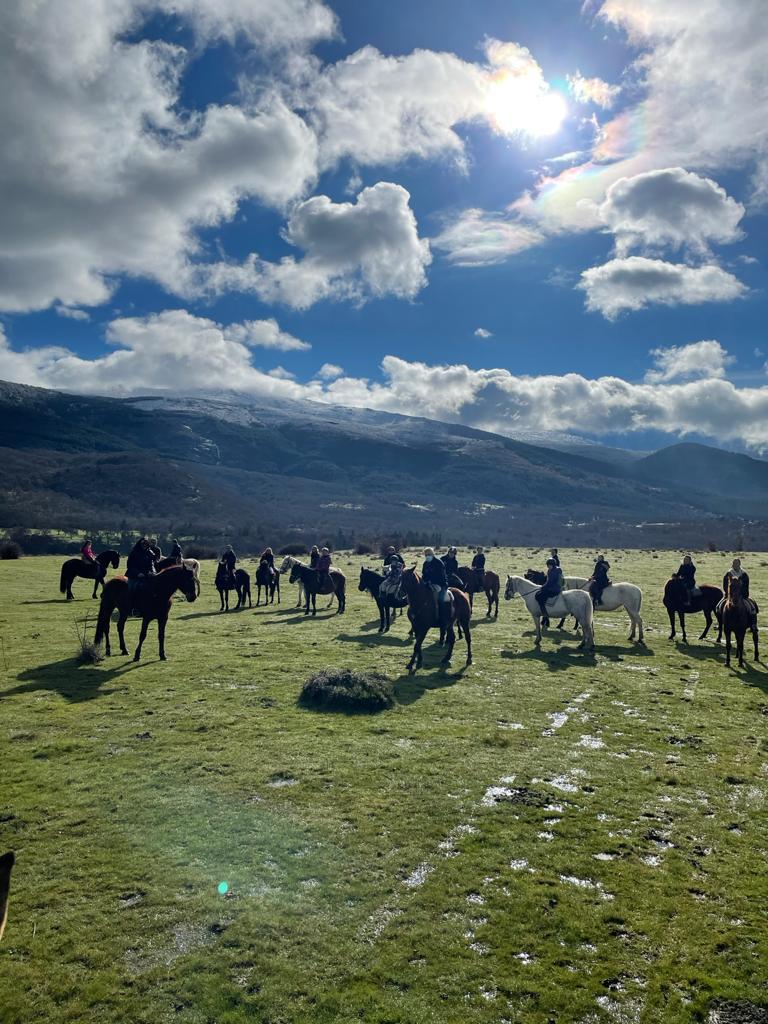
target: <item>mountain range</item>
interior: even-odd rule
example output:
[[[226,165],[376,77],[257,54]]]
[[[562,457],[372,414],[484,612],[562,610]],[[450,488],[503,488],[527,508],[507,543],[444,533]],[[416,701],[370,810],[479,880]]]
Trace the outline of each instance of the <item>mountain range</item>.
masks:
[[[552,440],[557,447],[531,443],[459,425],[375,411],[223,393],[109,398],[83,396],[0,382],[0,527],[144,529],[219,539],[226,536],[251,537],[255,543],[342,536],[348,541],[392,535],[486,543],[625,545],[652,547],[717,545],[731,548],[748,533],[750,546],[759,546],[766,527],[761,520],[768,495],[768,462],[698,444],[676,444],[650,454],[637,455],[567,437]]]

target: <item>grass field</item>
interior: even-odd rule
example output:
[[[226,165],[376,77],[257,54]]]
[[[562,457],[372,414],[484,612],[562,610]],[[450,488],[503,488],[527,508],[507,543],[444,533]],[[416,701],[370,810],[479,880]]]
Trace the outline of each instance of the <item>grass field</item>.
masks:
[[[58,594],[59,557],[0,562],[0,848],[17,850],[8,927],[0,951],[1,1024],[96,1022],[227,1024],[243,1022],[618,1022],[761,1021],[768,1002],[767,902],[768,674],[762,665],[728,671],[714,642],[696,642],[702,617],[692,620],[688,648],[669,642],[660,587],[679,562],[678,554],[615,551],[611,576],[643,586],[647,648],[632,646],[625,613],[597,616],[595,657],[578,654],[573,634],[551,631],[534,653],[530,619],[520,601],[503,603],[498,621],[486,621],[479,601],[474,620],[475,664],[464,672],[461,641],[448,673],[437,670],[438,648],[425,647],[425,668],[413,678],[403,672],[411,649],[404,617],[382,638],[373,601],[356,590],[360,558],[336,556],[351,585],[346,616],[323,611],[309,622],[294,610],[295,590],[284,581],[283,605],[220,615],[211,564],[204,564],[202,598],[194,605],[176,602],[168,625],[168,663],[159,663],[153,626],[140,665],[118,656],[97,666],[78,665],[76,623],[96,612],[87,581],[75,582],[76,601],[67,605]],[[297,707],[300,686],[311,672],[332,666],[378,669],[394,680],[399,706],[372,717],[319,713]],[[488,565],[503,574],[543,562],[543,553],[493,550]],[[768,600],[768,555],[744,554],[756,597]],[[731,555],[696,556],[700,581],[718,583]],[[588,552],[565,552],[565,570],[588,575]],[[126,632],[132,652],[139,624],[131,619]]]

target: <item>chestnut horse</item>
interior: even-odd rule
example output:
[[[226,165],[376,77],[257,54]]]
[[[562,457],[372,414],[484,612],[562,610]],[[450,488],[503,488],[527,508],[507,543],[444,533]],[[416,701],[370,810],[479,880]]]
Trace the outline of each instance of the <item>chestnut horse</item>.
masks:
[[[450,663],[456,639],[454,624],[458,627],[460,637],[463,633],[467,646],[467,666],[472,665],[471,628],[470,624],[471,614],[470,600],[467,594],[458,588],[449,587],[452,597],[449,616],[445,623],[439,623],[435,612],[433,591],[428,587],[423,585],[414,567],[403,571],[401,575],[400,593],[404,594],[408,602],[408,614],[415,636],[415,642],[412,656],[407,665],[408,671],[412,673],[422,666],[422,644],[429,630],[434,627],[440,629],[440,642],[447,641],[447,651],[440,664],[446,668]]]
[[[105,655],[111,655],[109,636],[112,612],[117,609],[119,613],[117,627],[121,654],[128,655],[124,637],[124,627],[135,603],[142,616],[142,622],[139,640],[133,660],[140,661],[142,646],[146,638],[149,623],[156,619],[158,623],[159,657],[165,662],[165,630],[172,603],[173,595],[180,590],[188,602],[194,602],[199,595],[200,585],[193,572],[184,566],[174,566],[166,569],[154,576],[145,577],[143,590],[135,595],[131,594],[128,581],[125,577],[114,577],[103,588],[94,644],[105,643]]]
[[[723,597],[723,592],[717,587],[705,584],[698,587],[700,594],[691,595],[689,605],[685,602],[686,590],[681,580],[676,577],[671,577],[664,588],[663,603],[668,613],[671,629],[669,640],[674,639],[676,635],[675,622],[675,614],[679,616],[683,642],[688,643],[685,626],[685,615],[702,612],[705,616],[706,624],[704,631],[700,634],[699,640],[704,639],[712,626],[713,614]]]
[[[60,576],[60,593],[66,593],[66,600],[75,600],[71,588],[72,582],[77,577],[95,580],[92,597],[96,599],[99,585],[103,585],[107,569],[110,565],[114,569],[118,569],[120,557],[119,552],[109,548],[96,556],[95,562],[90,562],[80,558],[72,558],[62,564]]]
[[[718,609],[718,618],[726,637],[726,666],[730,666],[732,645],[731,636],[735,634],[739,667],[744,668],[744,638],[748,629],[752,634],[754,645],[754,661],[759,662],[757,618],[757,605],[752,601],[742,597],[740,580],[731,577],[728,587],[728,594]]]
[[[473,594],[484,592],[488,602],[488,610],[485,617],[493,616],[498,618],[499,608],[500,578],[494,571],[485,570],[482,585],[478,587],[478,580],[476,570],[463,566],[458,568],[455,575],[463,582],[462,590],[469,596],[470,608],[473,609]],[[495,612],[492,611],[495,603]]]

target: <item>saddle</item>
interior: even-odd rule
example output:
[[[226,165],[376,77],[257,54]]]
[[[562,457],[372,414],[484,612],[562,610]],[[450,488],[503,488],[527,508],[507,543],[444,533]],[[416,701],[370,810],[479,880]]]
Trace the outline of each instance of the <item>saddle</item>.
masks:
[[[395,597],[400,587],[401,577],[401,573],[394,573],[390,570],[384,577],[379,587],[379,593],[385,596]]]

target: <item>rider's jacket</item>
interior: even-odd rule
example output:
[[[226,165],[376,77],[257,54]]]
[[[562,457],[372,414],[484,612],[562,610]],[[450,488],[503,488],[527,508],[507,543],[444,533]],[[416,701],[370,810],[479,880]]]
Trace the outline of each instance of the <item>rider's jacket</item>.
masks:
[[[233,573],[237,562],[237,557],[234,551],[227,551],[222,556],[221,561],[227,568],[230,573]]]
[[[446,554],[441,559],[447,575],[456,574],[458,569],[458,561],[455,556]]]
[[[693,563],[689,564],[681,563],[677,571],[676,576],[681,579],[684,584],[688,589],[692,589],[695,585],[695,578],[696,568]]]
[[[383,561],[383,565],[386,567],[391,565],[396,562],[403,566],[405,564],[403,559],[401,555],[397,552],[393,552],[393,553],[386,555]]]
[[[155,563],[154,556],[151,550],[143,548],[139,546],[134,546],[128,556],[126,568],[126,575],[128,579],[134,579],[141,575],[154,574],[155,570]]]
[[[321,554],[318,559],[317,565],[316,567],[318,572],[329,572],[331,565],[331,554]]]
[[[562,590],[563,580],[563,575],[561,569],[556,566],[548,568],[546,579],[542,589],[550,594],[557,594]]]
[[[435,557],[423,563],[422,572],[422,582],[443,588],[447,588],[447,581],[445,565],[439,558]]]
[[[735,578],[739,579],[741,586],[741,595],[745,598],[749,597],[749,577],[746,571],[742,570],[738,574],[731,569],[729,569],[723,577],[723,591],[726,596],[728,593],[728,584],[731,578]]]
[[[175,543],[172,548],[170,553],[170,557],[175,560],[178,560],[182,558],[182,551],[181,546],[177,543]]]
[[[473,558],[471,565],[472,568],[478,570],[485,570],[486,558],[484,553],[477,553]]]

